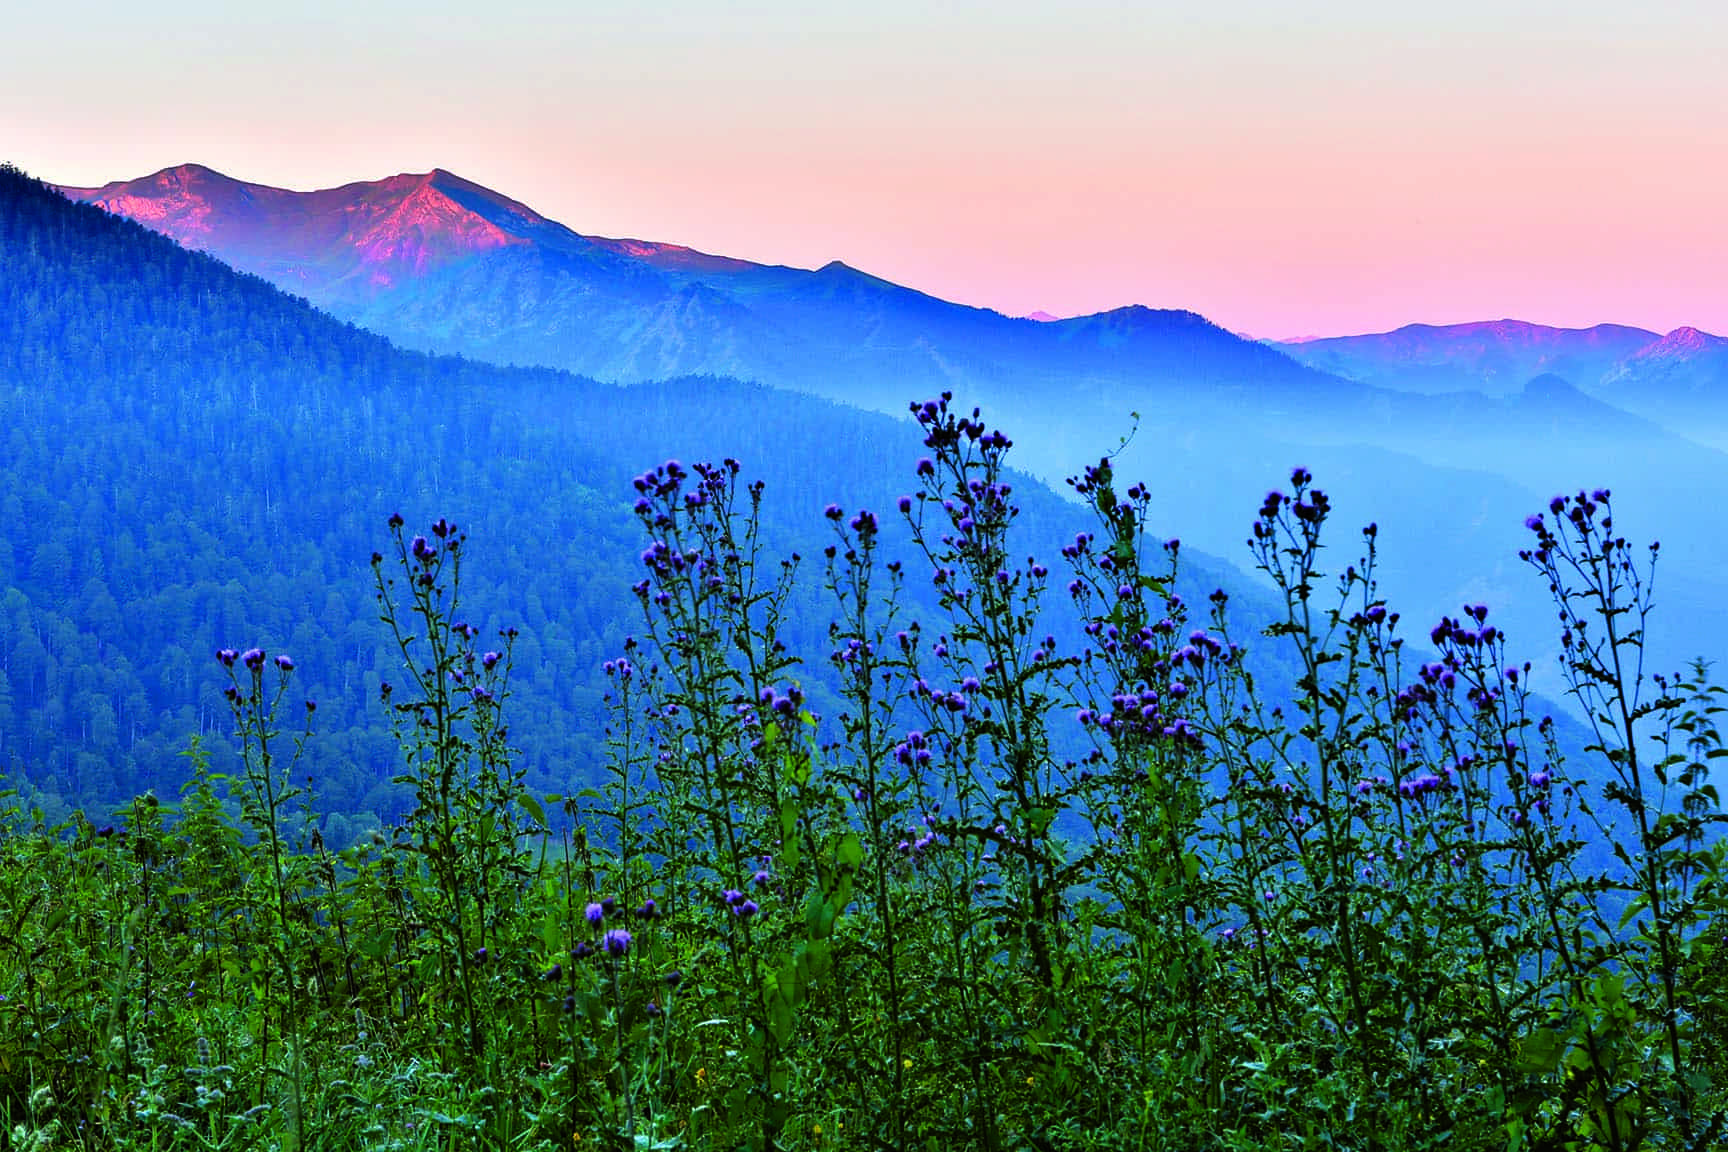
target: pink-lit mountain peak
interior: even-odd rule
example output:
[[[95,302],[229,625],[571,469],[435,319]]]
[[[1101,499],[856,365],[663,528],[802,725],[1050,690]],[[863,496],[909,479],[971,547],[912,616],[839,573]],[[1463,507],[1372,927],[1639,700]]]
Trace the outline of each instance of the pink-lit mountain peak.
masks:
[[[114,214],[124,216],[172,237],[183,244],[198,247],[213,227],[212,217],[230,212],[237,206],[251,199],[254,188],[202,165],[188,163],[164,169],[140,179],[113,182],[97,188],[60,187],[60,191],[72,199],[97,203]]]
[[[671,272],[705,274],[745,271],[761,267],[751,262],[710,255],[683,246],[630,239],[615,240],[581,235],[500,193],[441,168],[305,192],[240,181],[201,165],[190,164],[95,188],[61,187],[70,198],[95,203],[195,248],[317,296],[323,288],[338,291],[400,283],[472,257],[500,249],[541,247],[569,254],[599,253]]]
[[[306,193],[240,181],[201,165],[189,164],[97,188],[61,188],[68,197],[91,202],[242,266],[269,264],[307,287],[344,281],[356,275],[377,285],[424,274],[454,260],[503,247],[528,244],[532,234],[556,226],[528,207],[443,169],[405,174]]]
[[[356,254],[375,282],[387,284],[402,274],[420,276],[443,264],[473,254],[529,242],[523,233],[545,224],[546,220],[519,204],[439,169],[426,174],[397,176],[368,187],[341,210],[351,223],[342,236],[343,246]]]
[[[1715,335],[1690,326],[1684,326],[1671,331],[1638,352],[1632,360],[1641,361],[1671,360],[1684,362],[1728,347],[1728,338]]]

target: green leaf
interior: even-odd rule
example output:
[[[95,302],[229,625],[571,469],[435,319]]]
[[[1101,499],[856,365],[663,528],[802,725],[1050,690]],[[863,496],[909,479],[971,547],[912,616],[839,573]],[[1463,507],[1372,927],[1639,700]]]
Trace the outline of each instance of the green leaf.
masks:
[[[1551,1074],[1558,1070],[1565,1047],[1564,1039],[1552,1029],[1540,1029],[1519,1041],[1516,1066],[1519,1071],[1538,1074]]]
[[[806,913],[807,934],[811,940],[825,939],[831,932],[838,913],[835,906],[824,898],[820,891],[812,891],[807,902]]]

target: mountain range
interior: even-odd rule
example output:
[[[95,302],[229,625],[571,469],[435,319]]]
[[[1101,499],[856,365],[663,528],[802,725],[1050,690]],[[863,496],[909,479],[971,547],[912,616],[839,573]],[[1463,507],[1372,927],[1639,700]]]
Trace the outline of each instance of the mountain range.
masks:
[[[410,535],[445,517],[468,533],[460,612],[491,643],[501,627],[518,627],[510,686],[511,737],[534,791],[566,793],[600,783],[607,753],[604,665],[644,623],[634,592],[646,531],[632,512],[634,476],[666,460],[741,459],[743,481],[762,481],[760,539],[767,564],[798,553],[806,558],[789,590],[781,639],[805,661],[793,673],[819,713],[835,714],[821,550],[834,539],[823,510],[830,503],[882,512],[881,557],[922,572],[894,503],[914,487],[921,436],[915,425],[798,393],[709,376],[619,386],[550,369],[510,368],[407,351],[131,222],[76,204],[0,164],[0,721],[0,776],[55,825],[77,804],[99,811],[148,787],[170,800],[186,777],[186,742],[197,736],[216,771],[236,768],[218,648],[258,646],[296,660],[288,732],[298,726],[301,698],[315,700],[314,736],[294,778],[314,783],[320,810],[387,820],[411,808],[381,686],[405,673],[379,617],[368,556],[391,551],[388,517],[401,512]],[[1052,559],[1092,518],[1025,475],[1014,474],[1020,547]],[[1186,548],[1182,591],[1194,604],[1227,585],[1244,628],[1264,626],[1271,609],[1244,575]],[[905,621],[936,619],[932,585],[910,578],[900,600]],[[1049,596],[1048,627],[1066,637],[1079,627],[1065,596]],[[357,829],[339,824],[325,833],[342,845]]]
[[[509,198],[442,170],[299,193],[238,181],[198,165],[187,165],[98,188],[62,188],[70,198],[100,205],[251,273],[404,346],[506,363],[544,365],[621,383],[696,373],[731,376],[857,402],[893,377],[887,404],[897,411],[907,390],[989,390],[1008,377],[1037,376],[1072,388],[1114,386],[1133,380],[1256,380],[1312,388],[1328,380],[1278,352],[1233,336],[1192,313],[1132,307],[1068,320],[1040,321],[949,303],[834,261],[812,271],[706,254],[676,245],[582,235]]]
[[[948,302],[835,262],[812,271],[768,265],[667,244],[583,235],[510,198],[441,169],[308,193],[271,189],[189,164],[137,180],[61,191],[138,221],[405,346],[503,364],[550,366],[622,383],[694,374],[736,377],[897,415],[910,397],[947,389],[1009,428],[1026,429],[1016,456],[1052,484],[1119,442],[1121,471],[1149,480],[1162,497],[1163,529],[1218,555],[1237,555],[1248,530],[1243,514],[1296,463],[1313,469],[1348,522],[1380,522],[1380,570],[1387,593],[1419,618],[1457,611],[1463,599],[1488,600],[1533,641],[1546,643],[1551,610],[1516,562],[1524,518],[1560,490],[1611,487],[1627,530],[1663,540],[1665,604],[1688,621],[1684,640],[1659,651],[1676,659],[1728,649],[1728,547],[1695,520],[1696,494],[1728,485],[1728,457],[1711,448],[1723,342],[1700,332],[1655,333],[1609,326],[1576,333],[1508,322],[1271,346],[1236,336],[1195,313],[1131,307],[1065,320],[1022,319]]]
[[[1717,447],[1728,445],[1728,427],[1720,398],[1728,391],[1728,339],[1687,326],[1664,333],[1609,323],[1581,329],[1566,329],[1509,320],[1439,326],[1414,323],[1386,333],[1305,340],[1278,345],[1284,352],[1315,369],[1387,388],[1425,392],[1480,391],[1498,396],[1516,391],[1538,375],[1556,375],[1599,399]]]

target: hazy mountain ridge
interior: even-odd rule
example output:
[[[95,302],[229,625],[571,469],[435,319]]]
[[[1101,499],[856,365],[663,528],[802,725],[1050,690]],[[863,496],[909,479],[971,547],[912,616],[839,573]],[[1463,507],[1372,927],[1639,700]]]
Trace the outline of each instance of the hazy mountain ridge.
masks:
[[[1557,368],[1570,381],[1658,338],[1639,329],[1545,330],[1516,322],[1443,328],[1413,326],[1364,345],[1319,341],[1283,349],[1238,337],[1192,312],[1131,307],[1046,323],[951,303],[834,261],[811,272],[644,242],[586,237],[479,186],[438,171],[314,193],[253,194],[243,203],[305,205],[270,217],[239,209],[241,184],[197,210],[177,200],[188,241],[306,295],[335,314],[409,345],[503,363],[556,365],[614,381],[716,373],[749,379],[900,414],[908,397],[949,389],[1022,435],[1018,460],[1048,482],[1074,473],[1137,424],[1139,430],[1121,454],[1121,472],[1153,480],[1169,502],[1160,523],[1214,554],[1237,555],[1247,531],[1242,514],[1295,463],[1310,466],[1334,494],[1343,523],[1381,522],[1382,572],[1394,600],[1417,617],[1456,611],[1463,597],[1489,599],[1532,644],[1545,644],[1550,608],[1516,571],[1524,518],[1557,491],[1610,486],[1622,500],[1628,529],[1662,539],[1675,574],[1673,604],[1691,620],[1686,644],[1728,651],[1728,587],[1718,597],[1712,572],[1728,572],[1728,546],[1710,541],[1687,512],[1696,491],[1728,484],[1728,458],[1676,436],[1654,392],[1640,397],[1641,419],[1617,407],[1629,391],[1524,384]],[[453,258],[389,280],[338,272],[360,262],[358,237],[313,218],[382,217],[414,192],[451,206],[413,219],[434,232],[452,211],[473,216],[462,237],[485,237],[484,224],[516,238],[509,244],[417,238]],[[1444,351],[1461,340],[1496,374],[1420,395],[1327,372],[1291,357],[1375,356],[1457,376]],[[115,206],[127,196],[165,197],[163,174],[88,197]],[[288,275],[284,253],[316,255],[325,270]],[[390,252],[410,250],[417,236],[405,235]],[[179,228],[158,211],[156,228]]]
[[[1713,447],[1728,446],[1728,339],[1686,325],[1665,333],[1606,323],[1583,329],[1564,329],[1512,320],[1440,326],[1411,324],[1390,332],[1285,343],[1279,348],[1312,367],[1381,387],[1426,392],[1477,390],[1499,395],[1517,391],[1530,378],[1545,374],[1560,376],[1592,396]]]
[[[584,236],[508,198],[441,170],[313,192],[293,192],[244,183],[192,165],[135,180],[62,191],[131,218],[311,299],[313,303],[411,346],[525,364],[541,364],[625,382],[679,373],[725,373],[850,398],[822,381],[839,364],[869,391],[883,373],[914,370],[921,385],[980,386],[1025,372],[1099,376],[1102,382],[1198,373],[1217,379],[1254,375],[1301,386],[1317,386],[1323,379],[1277,352],[1240,340],[1190,313],[1131,308],[1057,322],[1014,318],[937,299],[836,262],[808,271],[707,254],[677,245]],[[682,310],[699,283],[712,307],[691,317]],[[717,331],[712,317],[721,311],[747,340]],[[1171,340],[1187,340],[1190,353],[1172,363]],[[660,318],[644,324],[644,309]]]
[[[186,770],[180,751],[199,733],[222,769],[231,763],[217,647],[256,643],[297,660],[295,693],[318,701],[309,770],[328,811],[400,813],[405,797],[388,782],[402,762],[377,699],[381,683],[402,675],[377,622],[366,557],[389,546],[384,518],[400,510],[416,529],[446,515],[471,533],[464,613],[485,632],[518,625],[512,731],[535,789],[563,791],[595,782],[604,754],[601,665],[642,622],[631,584],[639,577],[642,530],[631,514],[633,475],[665,459],[741,459],[745,477],[765,482],[764,544],[771,561],[796,550],[814,559],[833,538],[822,511],[829,501],[881,512],[883,557],[913,561],[893,504],[912,487],[920,436],[912,423],[738,380],[688,377],[622,387],[547,369],[514,369],[405,351],[134,223],[69,203],[16,171],[0,170],[0,437],[9,465],[0,471],[0,772],[35,798],[106,805],[150,785],[170,798]],[[827,602],[817,589],[821,560],[807,559],[784,640],[807,659],[797,673],[818,709],[827,710]],[[1015,475],[1025,549],[1051,558],[1090,518],[1029,477]],[[1182,588],[1193,604],[1226,584],[1250,633],[1266,618],[1266,602],[1245,575],[1189,549]],[[929,590],[910,580],[903,604],[912,617],[931,610]],[[1052,592],[1050,628],[1065,635],[1073,609]]]

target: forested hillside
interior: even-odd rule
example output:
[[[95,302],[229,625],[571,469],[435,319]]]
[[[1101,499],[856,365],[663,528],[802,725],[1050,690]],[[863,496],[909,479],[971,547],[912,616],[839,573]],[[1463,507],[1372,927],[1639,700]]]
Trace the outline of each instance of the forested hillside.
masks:
[[[562,790],[592,779],[600,761],[602,665],[641,619],[630,585],[640,576],[631,476],[670,457],[738,457],[766,486],[764,538],[772,552],[813,556],[825,541],[820,511],[831,500],[889,509],[910,483],[917,445],[905,423],[807,397],[724,380],[693,378],[621,388],[551,371],[512,370],[407,352],[132,224],[68,201],[12,169],[0,179],[0,598],[0,769],[55,813],[71,803],[112,804],[147,786],[171,795],[185,772],[180,753],[195,734],[226,764],[229,716],[213,651],[258,643],[298,661],[297,689],[318,702],[311,758],[324,811],[394,815],[406,796],[389,781],[399,762],[377,694],[394,667],[377,620],[368,561],[396,511],[420,525],[447,516],[470,534],[476,552],[465,594],[478,627],[517,627],[514,737],[535,787]],[[1055,548],[1082,523],[1079,510],[1028,481],[1020,491],[1029,537]],[[803,653],[818,653],[826,624],[813,577],[798,586],[807,608],[792,617]],[[1219,581],[1217,564],[1190,565],[1199,595]],[[807,670],[819,700],[823,665]]]

